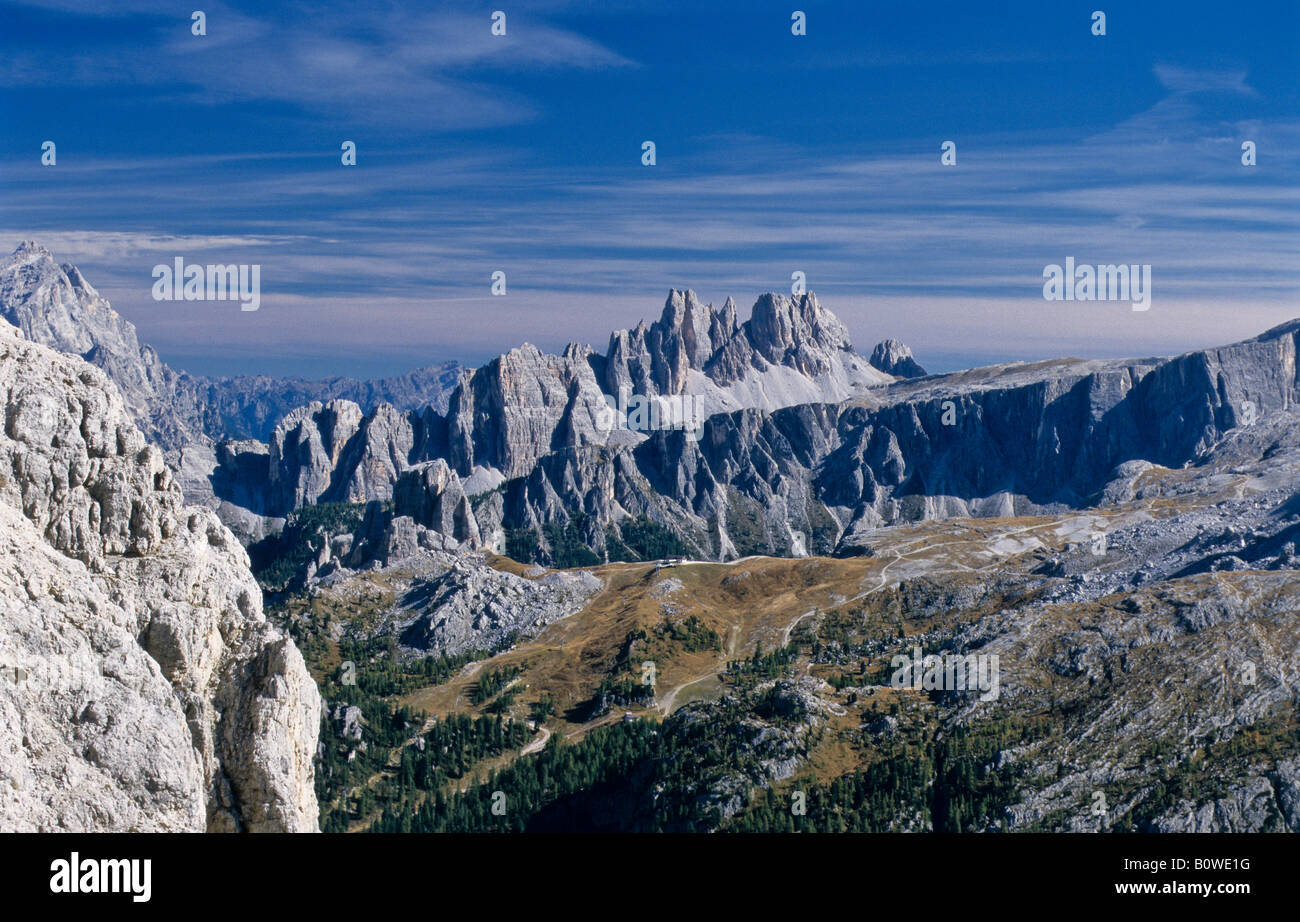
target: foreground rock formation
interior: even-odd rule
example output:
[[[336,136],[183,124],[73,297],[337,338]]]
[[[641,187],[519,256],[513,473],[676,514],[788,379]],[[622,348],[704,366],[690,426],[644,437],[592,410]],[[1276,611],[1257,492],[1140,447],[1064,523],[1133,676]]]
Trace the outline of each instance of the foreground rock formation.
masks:
[[[188,506],[163,457],[133,424],[118,390],[99,368],[25,340],[13,326],[0,322],[0,389],[7,405],[0,450],[0,822],[2,830],[134,831],[316,831],[318,819],[312,765],[320,719],[319,695],[294,643],[264,620],[260,590],[248,569],[248,555],[208,509]]]

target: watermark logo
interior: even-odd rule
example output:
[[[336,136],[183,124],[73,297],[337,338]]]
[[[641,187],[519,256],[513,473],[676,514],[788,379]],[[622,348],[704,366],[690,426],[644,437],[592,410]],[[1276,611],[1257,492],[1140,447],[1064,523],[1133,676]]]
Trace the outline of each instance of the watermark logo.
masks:
[[[215,301],[240,300],[242,311],[257,311],[260,306],[260,264],[210,265],[187,264],[178,255],[173,265],[159,264],[153,268],[152,276],[155,280],[152,290],[153,299],[157,301]]]
[[[630,386],[624,385],[619,388],[618,396],[603,394],[606,406],[598,410],[595,422],[598,430],[606,434],[617,428],[640,432],[667,430],[683,430],[689,439],[697,442],[704,428],[705,416],[703,397],[689,395],[651,396],[632,393]]]
[[[55,893],[130,893],[134,902],[141,903],[150,901],[151,895],[151,859],[81,859],[78,852],[73,851],[68,859],[57,859],[50,864],[51,871],[50,890]]]
[[[1240,421],[1243,426],[1252,426],[1258,421],[1259,417],[1258,406],[1252,401],[1246,400],[1241,402],[1241,408]]]
[[[1091,811],[1092,815],[1098,818],[1099,830],[1103,830],[1105,826],[1107,815],[1109,812],[1109,804],[1106,797],[1105,792],[1099,790],[1092,792],[1092,798]]]
[[[948,427],[956,426],[957,422],[957,408],[955,402],[951,400],[944,400],[941,404],[941,424]]]
[[[911,658],[903,654],[891,657],[891,667],[895,670],[891,678],[891,687],[897,690],[909,689],[931,691],[982,691],[979,700],[985,702],[996,701],[1000,693],[999,655],[995,654],[931,654],[922,656],[921,647],[914,647]]]
[[[1050,301],[1085,301],[1108,300],[1131,301],[1134,312],[1149,310],[1151,298],[1151,265],[1092,265],[1082,264],[1076,265],[1074,257],[1067,257],[1064,267],[1058,264],[1050,264],[1044,267],[1042,275],[1045,280],[1043,287],[1043,298]]]
[[[97,667],[82,667],[60,658],[43,658],[33,664],[21,665],[6,663],[0,664],[0,680],[29,688],[39,694],[72,694],[90,691],[100,686],[103,681],[103,675]]]

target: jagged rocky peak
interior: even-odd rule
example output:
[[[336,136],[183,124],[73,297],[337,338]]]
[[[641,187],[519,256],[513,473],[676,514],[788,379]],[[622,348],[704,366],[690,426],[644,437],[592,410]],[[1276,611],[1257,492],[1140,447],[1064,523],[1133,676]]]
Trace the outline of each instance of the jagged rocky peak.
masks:
[[[63,270],[73,288],[82,294],[88,297],[95,298],[99,297],[99,293],[90,284],[77,267],[67,263],[63,263],[60,268]]]
[[[605,357],[586,346],[570,344],[558,355],[547,354],[527,342],[460,376],[445,414],[385,419],[382,406],[374,420],[318,402],[288,415],[270,440],[267,511],[278,516],[310,502],[389,499],[396,480],[408,466],[443,457],[472,496],[492,489],[505,480],[531,476],[545,459],[563,456],[563,463],[583,468],[586,447],[630,447],[656,435],[619,420],[607,401],[622,401],[628,396],[681,397],[692,421],[741,410],[773,411],[803,404],[837,404],[869,388],[895,381],[854,352],[846,328],[810,294],[792,298],[771,294],[759,299],[751,319],[740,325],[731,297],[719,309],[704,303],[690,290],[671,290],[659,320],[612,333]]]
[[[82,274],[78,268],[68,263],[59,264],[50,250],[31,240],[21,242],[8,259],[0,267],[0,273],[5,292],[22,297],[40,293],[47,298],[58,291],[59,286],[64,286],[96,307],[108,308],[108,304]],[[107,312],[112,318],[117,316],[110,308]],[[21,312],[30,316],[32,310]],[[64,302],[63,307],[71,306]]]
[[[352,502],[390,498],[398,475],[411,464],[413,450],[424,428],[422,417],[382,403],[366,416],[352,400],[335,399],[327,401],[315,401],[288,414],[273,432],[268,450],[269,480],[265,508],[278,515],[309,504],[331,501]]]
[[[814,293],[809,292],[797,297],[791,297],[770,293],[762,295],[755,304],[750,321],[745,326],[749,340],[764,359],[776,365],[789,365],[810,376],[825,374],[829,369],[828,352],[852,352],[852,344],[847,330],[834,315],[820,306]]]
[[[842,401],[861,389],[893,381],[854,352],[847,330],[811,293],[794,298],[766,294],[757,301],[751,319],[739,325],[734,301],[729,298],[720,310],[701,302],[692,290],[670,290],[659,320],[611,333],[607,355],[600,357],[584,347],[571,346],[560,356],[547,355],[528,343],[509,351],[462,379],[448,411],[448,459],[459,475],[468,477],[477,468],[492,469],[510,478],[526,475],[543,456],[592,444],[636,442],[644,434],[609,430],[605,397],[630,391],[641,396],[695,396],[702,416],[748,408],[772,410],[801,403]]]
[[[319,724],[319,695],[295,645],[264,619],[260,589],[249,570],[247,555],[210,510],[188,505],[159,452],[131,422],[121,395],[105,374],[87,363],[25,340],[8,323],[0,323],[0,387],[8,412],[0,435],[0,644],[7,673],[0,692],[0,828],[14,830],[145,831],[314,831],[318,826],[312,762]]]
[[[790,350],[803,345],[813,345],[827,349],[852,350],[852,344],[847,330],[834,314],[822,307],[812,291],[796,297],[790,297],[773,293],[763,294],[756,302],[748,325],[751,341],[762,351]]]
[[[139,348],[134,328],[116,313],[74,266],[58,264],[49,250],[33,241],[24,241],[0,265],[0,316],[21,331],[26,338],[61,351],[82,356],[94,350],[116,354],[138,353]]]
[[[133,418],[151,441],[169,448],[201,437],[202,403],[191,384],[164,365],[152,349],[140,345],[134,325],[118,314],[73,265],[59,265],[47,248],[27,240],[0,265],[0,317],[17,327],[27,339],[85,359],[104,370],[119,388]]]
[[[681,291],[673,290],[669,295],[660,323],[667,331],[679,337],[685,356],[692,368],[702,369],[718,346],[736,331],[726,329],[720,323],[718,314],[711,305],[702,305],[692,290]],[[714,340],[715,333],[719,339],[716,346]]]
[[[593,368],[590,349],[571,345],[562,356],[547,355],[526,342],[465,376],[451,398],[447,419],[448,460],[461,475],[468,475],[476,468],[490,468],[511,477],[526,474],[537,460],[565,442],[604,443],[610,433],[600,425],[607,408]]]
[[[912,378],[923,377],[929,374],[915,361],[911,349],[899,340],[890,338],[878,343],[872,352],[869,362],[875,368],[900,378]]]
[[[24,241],[0,265],[0,304],[6,320],[20,329],[27,338],[39,341],[49,338],[57,341],[48,344],[67,346],[60,351],[88,351],[93,344],[90,330],[74,320],[89,319],[79,315],[83,306],[77,295],[85,296],[84,307],[94,311],[108,306],[74,267],[58,265],[50,251],[33,241]]]
[[[611,335],[603,383],[611,394],[626,386],[638,393],[672,395],[701,390],[701,382],[691,385],[691,371],[702,373],[714,387],[727,388],[740,384],[741,394],[731,404],[724,398],[716,402],[722,407],[754,406],[771,409],[790,404],[796,399],[776,395],[768,382],[756,380],[774,367],[791,369],[812,380],[831,374],[842,380],[823,399],[843,399],[852,387],[882,384],[891,379],[871,368],[854,352],[848,331],[833,313],[821,306],[813,292],[794,297],[771,293],[758,297],[748,321],[739,325],[734,300],[729,297],[720,310],[700,302],[693,290],[670,290],[661,318],[647,327],[643,322],[633,329],[617,331]],[[817,399],[807,387],[795,385],[808,399]]]
[[[296,439],[314,439],[327,453],[331,460],[336,460],[343,447],[359,428],[364,416],[359,406],[351,400],[336,399],[327,401],[314,401],[289,413],[276,428],[272,438],[272,446],[280,445],[282,449],[286,443]]]
[[[631,330],[620,330],[612,333],[607,353],[605,384],[607,391],[617,394],[623,386],[642,394],[680,394],[686,388],[689,370],[703,371],[715,355],[739,332],[736,322],[734,302],[729,298],[721,311],[700,302],[694,291],[671,289],[659,320],[647,326],[643,321]]]

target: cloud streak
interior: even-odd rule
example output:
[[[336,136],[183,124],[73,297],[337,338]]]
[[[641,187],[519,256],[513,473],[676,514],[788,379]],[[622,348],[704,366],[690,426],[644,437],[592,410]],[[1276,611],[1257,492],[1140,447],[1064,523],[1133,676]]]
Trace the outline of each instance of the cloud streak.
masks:
[[[390,124],[396,118],[418,118],[426,130],[457,130],[514,124],[534,118],[534,109],[520,95],[483,81],[494,72],[585,70],[632,67],[634,62],[590,39],[523,13],[509,19],[506,36],[492,36],[488,14],[418,10],[392,2],[329,6],[295,3],[277,5],[264,13],[245,13],[223,4],[205,4],[207,35],[191,35],[189,14],[161,16],[156,4],[53,2],[31,4],[67,14],[110,18],[149,15],[148,45],[141,49],[137,37],[110,43],[83,54],[62,54],[56,67],[45,52],[16,50],[0,59],[0,75],[12,85],[55,87],[135,86],[174,96],[209,105],[270,100],[304,112],[354,124]]]

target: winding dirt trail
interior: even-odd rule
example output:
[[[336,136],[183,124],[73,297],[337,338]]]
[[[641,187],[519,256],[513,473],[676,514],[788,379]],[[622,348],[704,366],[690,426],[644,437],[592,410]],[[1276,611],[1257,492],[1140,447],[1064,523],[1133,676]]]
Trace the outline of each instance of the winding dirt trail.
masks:
[[[521,756],[539,752],[545,747],[551,736],[551,731],[543,725],[540,729],[541,735],[536,739],[528,743],[520,752]]]

